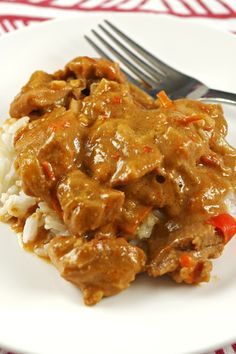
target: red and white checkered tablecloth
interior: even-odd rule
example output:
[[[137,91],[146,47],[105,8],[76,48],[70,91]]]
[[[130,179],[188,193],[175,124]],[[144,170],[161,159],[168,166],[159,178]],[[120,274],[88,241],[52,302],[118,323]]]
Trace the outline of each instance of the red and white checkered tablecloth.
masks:
[[[74,15],[77,11],[97,12],[101,11],[114,12],[130,12],[134,13],[139,12],[143,13],[166,14],[179,17],[186,19],[190,18],[219,28],[226,29],[236,34],[236,0],[79,0],[7,0],[9,1],[0,0],[0,36],[7,32],[10,32],[31,24],[53,18],[64,18]],[[219,349],[214,352],[205,354],[231,354],[236,353],[236,343],[223,349]],[[0,349],[0,354],[14,354],[9,352]]]

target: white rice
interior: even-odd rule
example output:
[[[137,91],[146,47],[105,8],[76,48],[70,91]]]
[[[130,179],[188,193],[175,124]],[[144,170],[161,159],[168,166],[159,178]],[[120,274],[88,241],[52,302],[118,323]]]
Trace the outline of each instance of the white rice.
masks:
[[[65,225],[60,219],[55,211],[50,208],[45,202],[41,202],[36,198],[27,195],[23,192],[20,179],[15,168],[15,160],[16,156],[13,144],[15,135],[17,131],[27,125],[29,121],[29,117],[24,117],[18,120],[14,119],[10,119],[3,124],[0,133],[0,220],[6,222],[13,218],[13,217],[25,220],[25,222],[21,241],[26,244],[35,240],[38,234],[39,228],[43,227],[50,232],[51,236],[60,235],[67,236],[69,233]],[[43,249],[37,249],[35,252],[39,255],[45,256],[46,244]],[[33,207],[37,208],[33,214],[29,215],[29,209]]]
[[[138,228],[136,234],[137,236],[140,240],[149,238],[151,235],[154,225],[158,222],[159,218],[152,212],[148,214],[148,215],[144,221]]]
[[[30,242],[34,241],[37,236],[39,227],[43,226],[43,221],[41,213],[37,209],[35,213],[31,214],[26,220],[23,231],[23,233],[22,237],[23,243],[28,244],[26,243]]]
[[[236,194],[232,191],[230,192],[229,192],[225,200],[225,203],[229,214],[230,214],[236,218]]]

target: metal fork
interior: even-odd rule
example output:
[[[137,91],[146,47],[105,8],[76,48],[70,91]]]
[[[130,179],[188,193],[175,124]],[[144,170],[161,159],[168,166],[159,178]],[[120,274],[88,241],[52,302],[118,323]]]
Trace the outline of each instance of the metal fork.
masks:
[[[226,92],[217,90],[211,89],[201,82],[194,78],[186,75],[174,69],[159,59],[137,43],[110,22],[105,19],[106,28],[103,24],[98,26],[101,31],[109,38],[108,42],[99,32],[92,30],[93,34],[99,42],[121,62],[131,72],[141,80],[135,78],[122,68],[122,70],[131,82],[145,91],[154,97],[161,90],[165,90],[168,94],[170,98],[175,99],[186,97],[193,99],[197,99],[211,101],[219,103],[226,103],[236,105],[236,94]],[[100,56],[112,60],[108,54],[93,40],[89,37],[85,35],[85,38]],[[112,41],[116,46],[110,44]],[[118,51],[115,47],[119,47]]]

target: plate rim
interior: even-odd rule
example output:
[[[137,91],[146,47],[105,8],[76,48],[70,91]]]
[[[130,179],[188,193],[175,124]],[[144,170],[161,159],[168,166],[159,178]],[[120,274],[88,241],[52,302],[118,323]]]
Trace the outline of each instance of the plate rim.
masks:
[[[63,19],[59,18],[41,22],[33,25],[32,27],[25,27],[18,30],[17,31],[4,34],[0,39],[0,48],[1,46],[2,40],[7,40],[7,38],[21,35],[25,32],[37,30],[35,31],[39,31],[41,27],[50,26],[56,23],[65,23],[72,19],[79,19],[84,18],[88,16],[88,12],[82,12],[80,14]],[[209,27],[205,24],[199,24],[195,22],[187,21],[186,26],[193,24],[194,26],[201,27],[206,29],[210,29],[215,32],[220,32],[233,38],[235,35],[227,31],[220,28],[216,29]],[[16,351],[23,354],[24,349],[15,348],[14,346],[2,343],[0,338],[0,347],[10,349]],[[119,17],[132,15],[132,13],[109,13],[105,12],[106,17]],[[166,18],[168,21],[179,22],[184,22],[178,18],[174,18],[169,15],[160,14],[158,17]],[[205,347],[201,349],[191,351],[191,353],[201,353],[206,350],[213,350],[217,347],[215,345],[213,346]],[[234,338],[227,339],[222,345],[220,342],[220,346],[231,344],[236,340],[236,333]],[[103,15],[103,11],[98,13],[92,13],[94,14],[89,13],[90,19],[92,14],[93,17],[101,18]],[[135,16],[149,16],[156,17],[156,14],[146,14],[140,13],[142,14],[135,14]],[[0,335],[1,337],[1,332]]]

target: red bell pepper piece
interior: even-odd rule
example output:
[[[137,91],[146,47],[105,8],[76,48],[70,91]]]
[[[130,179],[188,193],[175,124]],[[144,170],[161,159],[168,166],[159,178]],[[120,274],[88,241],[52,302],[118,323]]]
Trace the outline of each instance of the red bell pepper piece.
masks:
[[[225,243],[229,242],[232,237],[236,234],[236,221],[234,217],[229,214],[225,213],[211,217],[207,222],[207,223],[213,225],[224,237]]]

